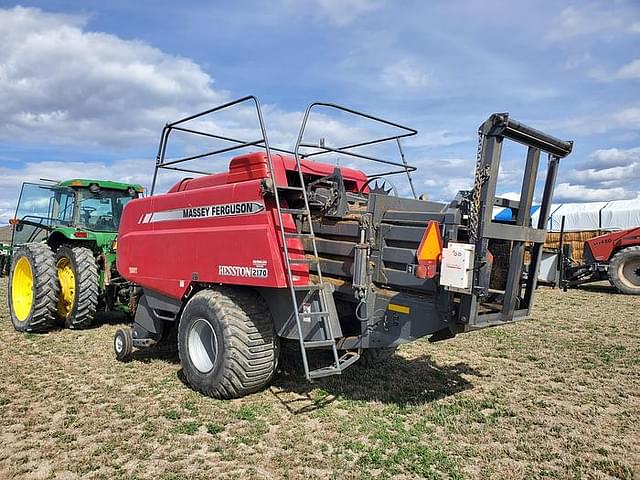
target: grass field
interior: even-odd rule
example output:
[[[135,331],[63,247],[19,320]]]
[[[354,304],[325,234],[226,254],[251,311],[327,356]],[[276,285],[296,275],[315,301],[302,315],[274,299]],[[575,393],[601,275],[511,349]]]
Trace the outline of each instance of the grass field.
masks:
[[[324,478],[635,478],[640,470],[640,298],[612,294],[605,288],[564,292],[540,290],[534,320],[460,336],[450,341],[432,345],[424,341],[402,347],[396,357],[376,371],[353,367],[343,377],[308,385],[295,370],[280,371],[268,390],[237,401],[216,401],[194,393],[182,383],[176,358],[139,360],[125,365],[114,361],[111,338],[117,326],[108,322],[88,331],[57,331],[44,335],[18,334],[11,326],[6,307],[6,279],[0,279],[0,478],[46,479]]]

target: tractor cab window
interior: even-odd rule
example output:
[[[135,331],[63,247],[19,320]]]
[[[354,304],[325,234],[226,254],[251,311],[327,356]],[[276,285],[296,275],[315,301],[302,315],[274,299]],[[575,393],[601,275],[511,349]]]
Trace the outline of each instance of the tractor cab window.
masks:
[[[13,244],[18,244],[42,241],[47,237],[48,231],[51,227],[62,224],[69,224],[73,215],[74,192],[70,188],[51,185],[44,185],[29,183],[24,183],[21,192],[15,216],[20,222],[14,229],[13,236]]]
[[[137,193],[132,190],[120,190],[96,188],[95,186],[79,190],[78,217],[80,225],[89,230],[107,232],[115,232],[117,231],[124,206],[132,199],[137,197]]]

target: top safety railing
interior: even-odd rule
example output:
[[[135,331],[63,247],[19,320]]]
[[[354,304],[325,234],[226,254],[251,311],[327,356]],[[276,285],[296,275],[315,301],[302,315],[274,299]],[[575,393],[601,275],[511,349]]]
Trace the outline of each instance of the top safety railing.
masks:
[[[271,151],[295,155],[298,160],[332,153],[375,162],[396,167],[397,169],[371,175],[377,177],[402,173],[407,175],[412,191],[413,185],[410,173],[418,169],[406,162],[400,141],[404,138],[416,135],[417,130],[342,106],[330,103],[316,102],[310,104],[305,111],[302,123],[294,150],[271,146],[269,143],[263,115],[259,100],[253,95],[234,100],[204,111],[166,124],[163,129],[157,153],[151,191],[152,196],[157,186],[159,170],[163,169],[201,175],[208,175],[214,172],[185,167],[184,163],[235,151],[250,147],[263,148],[267,156],[269,168],[272,168]],[[316,144],[303,141],[312,111],[321,107],[336,110],[356,117],[363,118],[376,124],[399,129],[399,133],[336,147],[330,146],[322,139]],[[250,104],[254,107],[259,130],[255,138],[244,140],[190,126],[192,122],[234,107],[240,107],[244,104]],[[176,158],[166,159],[167,149],[172,132],[179,132],[224,142],[226,146],[196,154]],[[362,153],[354,150],[363,147],[382,144],[386,142],[396,142],[401,161],[394,161]],[[316,151],[305,153],[300,150],[310,148]]]
[[[264,119],[259,101],[256,97],[251,95],[232,101],[184,118],[171,123],[167,123],[163,129],[156,158],[156,162],[152,184],[151,192],[153,196],[157,182],[159,169],[163,169],[210,176],[213,172],[192,169],[179,166],[185,162],[211,157],[249,147],[259,147],[264,148],[268,158],[269,167],[271,170],[271,150],[294,155],[293,151],[269,146]],[[193,121],[230,108],[239,106],[246,103],[251,103],[255,108],[256,118],[258,122],[261,138],[256,138],[247,141],[193,128],[189,128],[185,125]],[[232,144],[226,147],[208,151],[198,154],[172,159],[166,159],[167,147],[170,136],[174,131],[213,139]]]
[[[412,191],[415,198],[415,192],[411,175],[418,168],[407,163],[401,143],[401,139],[417,135],[418,131],[412,128],[334,103],[313,102],[306,108],[295,148],[295,155],[299,158],[309,158],[329,154],[337,154],[397,167],[400,169],[367,175],[371,178],[375,178],[402,173],[406,174]],[[324,138],[316,144],[303,141],[312,111],[321,108],[332,109],[355,117],[362,118],[376,124],[394,128],[402,132],[399,133],[336,147],[327,145]],[[375,145],[380,145],[388,142],[396,142],[401,160],[398,162],[354,151],[355,149]],[[300,149],[314,149],[315,151],[308,153],[302,153]]]

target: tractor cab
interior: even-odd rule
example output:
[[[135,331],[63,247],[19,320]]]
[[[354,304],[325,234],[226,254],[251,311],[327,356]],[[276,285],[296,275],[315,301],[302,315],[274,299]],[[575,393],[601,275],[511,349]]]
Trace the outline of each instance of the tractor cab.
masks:
[[[125,204],[143,194],[142,186],[100,180],[74,179],[50,184],[23,183],[15,217],[9,222],[13,225],[12,242],[13,257],[9,287],[9,304],[12,322],[18,331],[47,331],[57,323],[70,328],[84,328],[91,325],[98,310],[117,310],[128,312],[128,284],[120,278],[115,268],[117,231]]]
[[[23,183],[15,217],[11,222],[14,226],[12,245],[43,241],[47,240],[53,231],[58,230],[64,236],[71,239],[86,239],[96,233],[117,233],[118,227],[124,206],[132,199],[139,197],[143,190],[139,185],[132,185],[115,182],[83,179],[76,179],[50,184]]]

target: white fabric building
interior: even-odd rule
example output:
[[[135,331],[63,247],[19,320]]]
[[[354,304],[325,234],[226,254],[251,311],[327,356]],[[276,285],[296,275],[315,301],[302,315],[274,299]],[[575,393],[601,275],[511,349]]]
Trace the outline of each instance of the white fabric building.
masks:
[[[568,203],[560,204],[557,209],[552,209],[548,229],[550,231],[560,231],[563,215],[565,218],[565,231],[569,232],[574,231],[581,231],[596,230],[600,229],[600,212],[607,204],[607,202],[591,202],[589,203]]]
[[[551,204],[550,215],[546,230],[556,232],[560,231],[563,215],[565,219],[565,232],[603,230],[621,230],[640,226],[640,199],[605,202],[575,203]],[[511,219],[511,209],[503,209],[499,211],[494,208],[494,218],[500,220]],[[539,218],[539,209],[532,208],[532,225],[537,226]]]
[[[640,226],[640,199],[630,200],[611,201],[601,210],[601,229],[612,230],[617,230],[624,229],[636,226]]]

